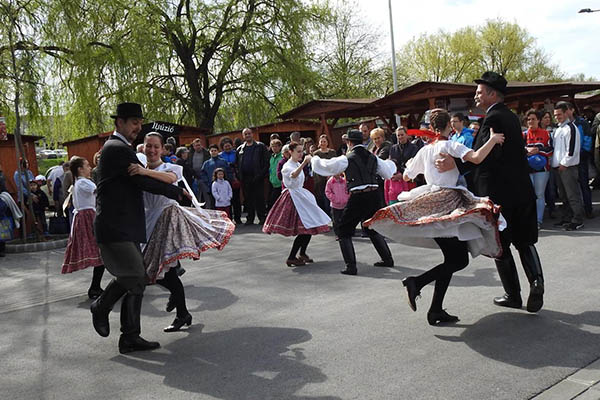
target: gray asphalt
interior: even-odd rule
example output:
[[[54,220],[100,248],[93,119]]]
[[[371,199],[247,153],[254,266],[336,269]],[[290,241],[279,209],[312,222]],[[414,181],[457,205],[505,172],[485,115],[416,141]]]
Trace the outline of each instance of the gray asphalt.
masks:
[[[416,313],[408,308],[400,279],[421,272],[441,261],[441,252],[390,244],[397,266],[393,269],[371,267],[377,256],[367,239],[355,238],[360,276],[340,276],[341,255],[332,234],[314,236],[308,252],[317,262],[307,267],[289,268],[284,265],[292,239],[262,234],[258,227],[240,227],[224,251],[209,250],[199,262],[185,261],[186,274],[182,277],[194,323],[187,331],[166,334],[161,331],[175,316],[164,311],[167,295],[159,286],[147,288],[142,314],[143,337],[162,342],[160,351],[118,354],[118,305],[111,316],[112,332],[109,338],[101,338],[93,331],[86,292],[92,271],[81,271],[68,275],[59,274],[64,250],[9,255],[0,261],[0,394],[1,399],[420,399],[528,399],[600,358],[600,313],[598,309],[600,216],[575,233],[544,228],[538,246],[544,268],[547,292],[544,309],[537,314],[495,307],[490,300],[503,292],[492,261],[481,256],[453,278],[444,307],[461,317],[460,323],[451,327],[430,327],[425,319],[433,287],[424,288]]]

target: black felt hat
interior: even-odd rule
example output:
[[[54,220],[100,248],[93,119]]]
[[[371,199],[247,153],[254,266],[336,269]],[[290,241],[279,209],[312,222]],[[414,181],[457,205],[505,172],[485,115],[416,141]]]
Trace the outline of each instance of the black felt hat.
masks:
[[[506,94],[507,88],[507,82],[505,78],[501,75],[492,71],[488,71],[484,73],[480,79],[473,80],[476,84],[484,84],[498,91],[503,94]]]
[[[139,118],[144,119],[142,110],[141,105],[137,103],[125,102],[126,103],[121,103],[117,105],[116,115],[111,115],[111,118]]]
[[[362,133],[360,130],[356,129],[349,129],[347,133],[347,140],[354,142],[362,142],[363,140]]]

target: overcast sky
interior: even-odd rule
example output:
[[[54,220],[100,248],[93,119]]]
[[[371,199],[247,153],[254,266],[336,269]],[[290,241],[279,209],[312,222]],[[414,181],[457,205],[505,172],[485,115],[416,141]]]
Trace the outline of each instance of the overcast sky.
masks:
[[[499,1],[481,0],[392,0],[396,51],[407,41],[420,34],[434,32],[440,29],[451,31],[467,26],[481,25],[488,19],[500,18],[504,20],[520,24],[537,40],[537,44],[551,56],[552,63],[558,64],[561,70],[570,75],[582,73],[600,80],[600,12],[585,14],[576,13],[583,8],[600,9],[600,0],[576,1],[544,0],[503,0]],[[382,50],[391,52],[391,45],[389,39],[389,25],[388,0],[356,0],[361,13],[372,27],[380,28]]]

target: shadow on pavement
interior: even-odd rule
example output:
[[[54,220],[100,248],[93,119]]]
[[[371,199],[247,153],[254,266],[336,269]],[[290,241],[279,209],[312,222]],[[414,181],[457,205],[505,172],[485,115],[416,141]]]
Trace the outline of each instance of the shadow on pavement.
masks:
[[[470,275],[466,275],[469,271],[468,267],[460,273],[462,274],[454,274],[450,286],[461,287],[501,287],[500,281],[497,277],[496,268],[482,268],[474,269]],[[358,273],[358,277],[401,280],[409,276],[414,276],[419,275],[426,271],[429,267],[424,266],[423,268],[419,269],[407,267],[400,265],[395,265],[394,268],[374,267],[370,264],[357,262]],[[316,274],[335,274],[343,278],[345,277],[338,272],[344,268],[343,261],[327,261],[319,262],[317,262],[299,267],[289,268],[290,271],[299,275]],[[357,277],[346,277],[346,279],[354,279]]]
[[[551,366],[579,368],[596,359],[600,348],[600,334],[589,332],[584,325],[600,327],[600,312],[590,311],[574,315],[548,310],[543,310],[536,314],[529,314],[517,312],[503,312],[487,316],[469,326],[458,336],[450,336],[436,335],[439,339],[452,342],[462,342],[478,353],[488,358],[508,364],[528,369],[533,369]]]
[[[185,297],[188,302],[188,309],[190,312],[211,311],[215,311],[224,309],[232,305],[240,299],[227,289],[216,287],[207,287],[190,285],[186,285],[184,280]],[[151,294],[147,289],[144,296],[145,298],[144,303],[150,306],[155,310],[164,313],[164,308],[167,303],[169,295],[168,291],[158,285],[154,285],[158,290],[153,289]],[[154,300],[160,298],[164,299],[164,304],[158,303],[152,307],[151,304]],[[194,307],[188,301],[193,300],[201,304]],[[155,311],[149,310],[150,315]],[[160,293],[156,292],[160,289]]]
[[[127,356],[116,356],[112,361],[164,377],[163,383],[168,386],[191,393],[203,393],[217,398],[241,400],[250,399],[298,399],[335,400],[340,398],[331,396],[314,397],[293,395],[305,386],[326,381],[327,377],[320,369],[306,364],[302,348],[293,346],[313,339],[307,330],[288,328],[259,327],[237,328],[219,332],[202,333],[192,327],[186,336],[169,344],[161,351],[132,353]]]

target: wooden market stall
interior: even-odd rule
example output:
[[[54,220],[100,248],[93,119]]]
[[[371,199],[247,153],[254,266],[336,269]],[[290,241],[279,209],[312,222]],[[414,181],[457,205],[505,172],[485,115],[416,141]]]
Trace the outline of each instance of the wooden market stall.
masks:
[[[302,137],[309,137],[316,141],[319,136],[324,133],[322,124],[313,121],[301,120],[286,120],[263,125],[250,127],[253,133],[253,136],[256,141],[260,141],[268,145],[271,133],[278,133],[284,144],[289,139],[289,135],[295,131],[300,132]],[[230,131],[211,135],[207,137],[208,145],[215,144],[220,145],[220,141],[225,137],[229,137],[233,140],[239,138],[243,140],[242,133],[243,128],[238,130]]]
[[[0,141],[0,161],[6,181],[7,189],[16,199],[17,193],[17,188],[15,184],[13,176],[17,168],[17,163],[15,141],[14,135],[8,133],[7,140]],[[35,142],[36,142],[44,138],[40,136],[22,135],[21,136],[27,160],[29,161],[29,169],[33,172],[34,176],[38,174],[38,166],[36,157]]]
[[[206,146],[206,141],[209,131],[205,129],[181,125],[160,121],[155,121],[142,125],[141,131],[134,142],[134,146],[143,142],[143,138],[145,134],[151,131],[155,131],[160,133],[166,138],[171,136],[175,137],[178,146],[189,145],[196,138],[200,138],[204,146]],[[101,149],[104,143],[113,131],[109,131],[95,135],[63,143],[67,148],[69,158],[75,155],[83,157],[92,162],[94,154]]]
[[[473,83],[452,83],[423,81],[397,91],[378,100],[364,99],[328,99],[314,100],[293,109],[281,115],[280,118],[302,118],[319,120],[326,132],[334,132],[334,127],[340,118],[363,119],[369,117],[379,118],[390,131],[395,130],[395,115],[405,116],[407,127],[418,128],[418,124],[426,110],[438,107],[445,108],[451,111],[459,111],[469,115],[483,115],[485,111],[475,108],[473,99],[477,84]],[[548,83],[508,82],[506,100],[508,106],[521,113],[532,107],[541,108],[560,100],[568,100],[577,105],[576,94],[600,89],[600,82],[552,82]],[[331,142],[337,143],[342,132],[337,130]]]

